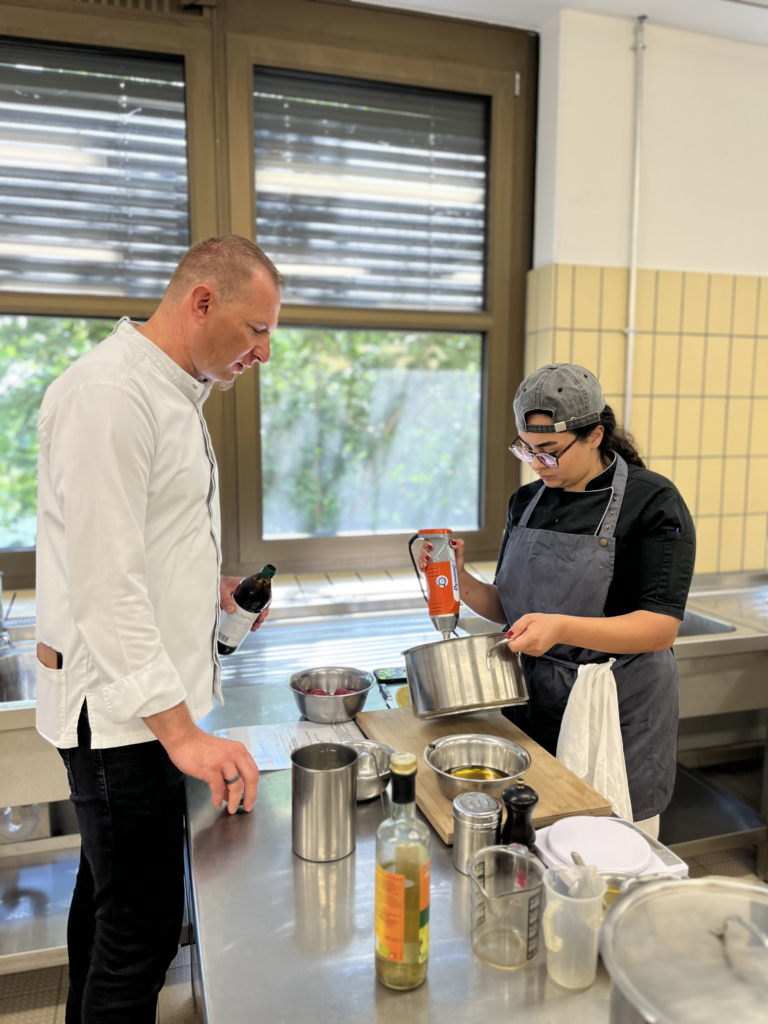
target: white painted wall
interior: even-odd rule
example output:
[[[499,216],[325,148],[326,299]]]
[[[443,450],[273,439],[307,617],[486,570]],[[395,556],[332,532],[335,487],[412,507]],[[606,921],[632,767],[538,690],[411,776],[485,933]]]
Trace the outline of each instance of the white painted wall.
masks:
[[[647,24],[646,74],[640,256],[641,267],[768,275],[768,48]],[[565,9],[542,29],[535,243],[535,266],[556,262],[620,266],[628,264],[631,184],[634,74],[633,21]]]

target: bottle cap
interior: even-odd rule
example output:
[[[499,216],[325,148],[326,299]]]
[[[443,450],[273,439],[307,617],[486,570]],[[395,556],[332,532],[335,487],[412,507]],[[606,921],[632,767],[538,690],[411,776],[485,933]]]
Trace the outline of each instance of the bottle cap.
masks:
[[[261,570],[260,575],[268,579],[272,579],[276,574],[277,571],[275,566],[270,564],[266,564]]]
[[[405,776],[414,775],[417,771],[417,760],[415,755],[411,753],[396,753],[391,756],[390,765],[392,773]]]

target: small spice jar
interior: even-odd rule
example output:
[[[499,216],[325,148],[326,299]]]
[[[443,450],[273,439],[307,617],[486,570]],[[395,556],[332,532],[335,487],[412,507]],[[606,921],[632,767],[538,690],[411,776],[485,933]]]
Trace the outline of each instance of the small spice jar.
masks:
[[[470,856],[483,847],[497,845],[500,837],[502,805],[500,801],[491,795],[477,792],[465,792],[456,797],[453,802],[454,831],[453,848],[453,865],[459,871],[467,875],[467,862]]]

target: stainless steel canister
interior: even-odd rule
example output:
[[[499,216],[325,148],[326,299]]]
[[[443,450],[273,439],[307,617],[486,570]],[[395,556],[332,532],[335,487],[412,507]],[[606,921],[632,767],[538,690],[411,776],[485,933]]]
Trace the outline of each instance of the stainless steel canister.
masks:
[[[502,805],[498,799],[488,794],[476,792],[465,792],[456,797],[453,802],[454,831],[453,848],[453,865],[459,871],[467,875],[467,862],[470,856],[480,849],[498,844],[500,840]]]
[[[302,746],[292,752],[292,848],[297,855],[307,860],[317,862],[335,861],[347,856],[355,849],[356,839],[357,751],[341,743],[321,742]]]

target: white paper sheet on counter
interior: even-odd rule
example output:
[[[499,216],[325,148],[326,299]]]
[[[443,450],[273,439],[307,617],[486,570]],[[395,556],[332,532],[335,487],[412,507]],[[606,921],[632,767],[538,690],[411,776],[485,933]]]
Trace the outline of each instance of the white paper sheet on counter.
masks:
[[[254,758],[259,769],[263,771],[284,770],[291,768],[290,754],[298,747],[309,743],[320,742],[346,742],[365,739],[364,735],[354,721],[329,725],[317,724],[310,722],[295,722],[290,724],[236,727],[216,731],[213,735],[242,742],[248,749]]]

